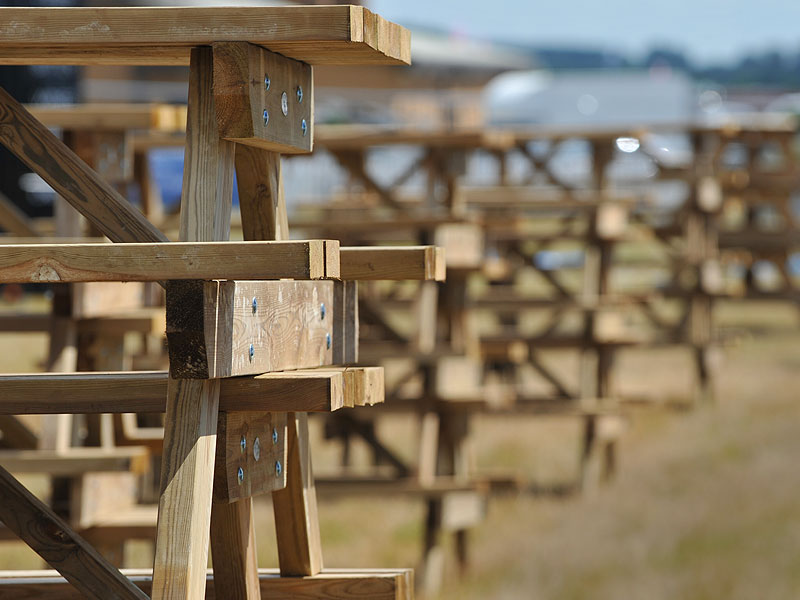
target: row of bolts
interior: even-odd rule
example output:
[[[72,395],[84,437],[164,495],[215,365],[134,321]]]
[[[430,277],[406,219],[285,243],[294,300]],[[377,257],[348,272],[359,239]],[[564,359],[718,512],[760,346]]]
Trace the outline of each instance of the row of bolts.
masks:
[[[288,116],[288,97],[286,92],[284,91],[281,96],[281,110],[284,116]],[[298,103],[302,103],[303,97],[303,91],[301,86],[298,86],[296,90],[296,95]],[[306,136],[308,127],[306,119],[301,119],[301,125],[302,135]],[[271,83],[269,76],[265,74],[264,82],[265,90],[269,91]],[[265,126],[269,123],[269,111],[265,108],[263,111],[263,118]]]
[[[260,461],[260,439],[256,437],[254,443],[253,454],[256,461]],[[247,445],[246,437],[242,436],[240,440],[240,448],[243,455],[246,451]],[[244,470],[239,466],[237,474],[238,483],[242,484],[244,480]],[[282,472],[282,466],[279,460],[275,464],[275,471],[276,477],[280,476]],[[320,304],[320,318],[324,321],[326,314],[326,307],[324,303]],[[258,304],[255,296],[252,300],[252,309],[254,315],[257,312]],[[277,429],[273,429],[272,438],[273,444],[277,444],[278,440],[278,433]],[[326,346],[329,350],[331,346],[331,337],[330,333],[326,333]],[[251,362],[254,357],[254,345],[250,343],[249,350],[249,355]]]

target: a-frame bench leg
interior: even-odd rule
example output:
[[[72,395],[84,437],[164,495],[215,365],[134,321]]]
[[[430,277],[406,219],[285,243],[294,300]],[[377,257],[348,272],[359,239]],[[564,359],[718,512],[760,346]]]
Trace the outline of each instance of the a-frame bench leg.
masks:
[[[205,593],[205,574],[207,566],[219,395],[219,381],[170,380],[165,421],[164,453],[152,595],[153,599],[172,598],[203,598]],[[233,172],[233,144],[219,140],[213,98],[213,64],[211,48],[194,48],[191,55],[186,145],[181,213],[181,241],[207,241],[227,239],[229,235]]]

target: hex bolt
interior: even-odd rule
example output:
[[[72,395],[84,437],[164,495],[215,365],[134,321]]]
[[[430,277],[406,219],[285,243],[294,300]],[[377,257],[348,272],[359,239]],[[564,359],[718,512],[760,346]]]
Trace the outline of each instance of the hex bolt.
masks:
[[[275,472],[277,477],[279,477],[281,475],[282,471],[282,467],[280,461],[276,461],[275,466]]]
[[[253,454],[255,461],[259,461],[260,459],[260,441],[258,437],[256,437],[254,442],[253,449]]]
[[[305,137],[306,136],[308,127],[307,128],[307,123],[305,119],[302,119],[301,124],[302,135]]]
[[[268,123],[269,121],[269,114],[267,109],[264,109],[263,114],[263,119],[265,127]]]
[[[246,441],[246,437],[243,435],[240,440],[240,449],[242,453],[246,452],[247,443]]]
[[[320,311],[321,320],[324,320],[326,315],[326,306],[323,302],[322,304],[321,302]]]
[[[267,92],[270,88],[271,82],[269,77],[268,74],[265,74],[264,81],[265,90],[267,90]]]
[[[254,315],[257,311],[258,304],[257,302],[257,298],[255,297],[253,297],[252,302],[252,311]]]
[[[278,432],[277,428],[273,428],[272,436],[272,440],[273,444],[277,444],[279,439]]]
[[[288,116],[288,97],[286,92],[284,91],[281,96],[281,110],[284,116]]]
[[[252,344],[250,344],[249,349],[249,357],[250,361],[252,361],[254,357],[254,345]]]
[[[297,99],[298,103],[302,103],[303,97],[303,91],[301,86],[298,86],[296,91]]]
[[[239,467],[237,472],[237,476],[238,482],[240,485],[243,483],[244,477],[244,472],[242,467]]]
[[[326,333],[326,348],[329,349],[331,348],[332,338],[331,340],[331,335],[330,333]]]

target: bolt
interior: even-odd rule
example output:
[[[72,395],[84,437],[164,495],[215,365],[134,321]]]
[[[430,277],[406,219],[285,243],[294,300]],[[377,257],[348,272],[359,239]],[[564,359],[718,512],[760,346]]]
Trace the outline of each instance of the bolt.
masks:
[[[264,81],[265,90],[269,90],[271,82],[269,77],[268,74],[265,74]]]
[[[326,315],[326,307],[324,303],[321,303],[320,310],[321,321],[322,320],[324,320]]]
[[[288,115],[288,97],[286,92],[284,91],[281,96],[281,109],[284,116]]]
[[[280,461],[276,461],[275,466],[275,472],[277,477],[279,477],[281,475],[282,471],[282,467]]]
[[[257,311],[257,305],[258,307],[257,298],[255,297],[253,297],[252,302],[252,311],[254,315]]]
[[[249,349],[249,355],[250,361],[252,361],[254,357],[254,345],[252,344],[250,344]]]
[[[302,119],[301,124],[302,135],[305,137],[307,133],[307,123],[305,119]]]
[[[301,86],[298,86],[296,91],[298,103],[302,103],[303,97],[303,91]]]
[[[240,440],[240,449],[243,454],[246,450],[247,445],[246,438],[245,436],[242,436]]]
[[[332,342],[330,333],[326,333],[326,348],[329,349],[331,348],[331,344]]]
[[[272,437],[273,444],[277,444],[278,442],[278,432],[277,428],[273,428]]]
[[[256,437],[254,442],[253,451],[253,455],[255,460],[258,461],[260,460],[260,441],[258,437]]]
[[[238,470],[237,475],[238,483],[241,485],[243,483],[244,477],[244,473],[243,468],[239,467]]]
[[[268,123],[269,121],[269,114],[267,109],[264,109],[263,114],[263,119],[265,127]]]

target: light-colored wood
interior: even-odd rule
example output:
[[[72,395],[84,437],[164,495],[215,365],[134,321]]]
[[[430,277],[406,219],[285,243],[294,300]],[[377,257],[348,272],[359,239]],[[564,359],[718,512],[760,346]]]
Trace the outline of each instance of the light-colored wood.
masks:
[[[332,321],[332,345],[333,355],[332,360],[333,364],[352,364],[358,362],[359,334],[358,295],[357,282],[351,281],[334,282],[333,297],[332,305],[326,305],[324,319]],[[327,312],[333,312],[329,317]]]
[[[287,217],[281,182],[281,160],[278,154],[254,147],[237,145],[235,158],[237,183],[244,239],[253,241],[258,240],[285,240],[289,238]]]
[[[18,236],[23,236],[36,237],[38,233],[31,221],[25,214],[4,195],[0,192],[0,227],[8,233]]]
[[[73,130],[104,131],[117,131],[146,130],[156,132],[184,132],[186,125],[186,107],[182,105],[154,104],[91,103],[65,105],[51,104],[36,104],[26,105],[26,109],[45,126]]]
[[[168,386],[158,519],[153,576],[152,600],[172,600],[201,598],[204,592],[204,574],[207,567],[219,396],[219,380],[177,380],[170,378]],[[191,53],[185,159],[181,203],[181,241],[220,241],[228,239],[232,199],[233,157],[232,144],[220,141],[217,134],[213,97],[213,68],[210,48],[194,48]]]
[[[8,283],[131,281],[158,281],[168,279],[276,279],[284,278],[318,279],[326,276],[326,268],[335,272],[337,243],[319,240],[293,242],[187,242],[127,244],[62,244],[0,245],[0,279]]]
[[[211,547],[215,581],[226,598],[246,600],[258,600],[262,597],[259,581],[255,532],[255,524],[252,501],[248,498],[234,503],[216,502],[212,505],[211,526]],[[210,595],[207,588],[206,599]]]
[[[287,456],[286,437],[286,413],[264,413],[220,412],[217,431],[218,437],[216,458],[214,496],[215,501],[228,503],[249,498],[253,496],[286,488],[286,460]]]
[[[373,600],[412,600],[414,588],[413,569],[327,569],[316,575],[303,577],[281,577],[277,569],[258,569],[261,597],[265,600],[281,600],[292,597],[305,598],[312,600],[352,600],[354,589],[361,597]],[[83,596],[54,571],[5,571],[0,574],[0,594],[19,600],[30,600],[44,597],[50,600],[80,600]],[[145,592],[150,592],[152,572],[144,569],[125,569],[121,572]],[[227,600],[231,596],[215,591],[213,578],[209,570],[206,579],[205,599],[210,600]]]
[[[222,138],[242,144],[259,147],[273,152],[294,153],[310,153],[313,146],[313,78],[311,65],[276,54],[258,46],[242,42],[226,42],[213,44],[215,84],[214,88],[218,128]]]
[[[485,232],[478,225],[470,223],[443,224],[436,228],[434,235],[434,242],[437,246],[442,248],[447,268],[454,269],[471,269],[480,268],[484,261]]]
[[[445,256],[442,248],[431,246],[417,246],[399,247],[340,247],[340,257],[341,279],[348,280],[427,280],[443,281],[445,277]]]
[[[318,575],[322,568],[322,558],[315,486],[309,453],[307,415],[303,413],[289,413],[287,427],[287,488],[273,493],[273,504],[280,568],[282,576]]]
[[[187,65],[191,48],[226,41],[244,41],[263,46],[282,55],[311,64],[408,64],[410,60],[410,35],[408,31],[359,6],[303,6],[297,7],[85,8],[2,8],[0,22],[15,24],[0,31],[0,64],[56,64],[79,65],[105,64],[160,65]]]
[[[260,282],[170,282],[167,288],[167,334],[170,356],[170,372],[174,377],[211,378],[263,373],[269,371],[316,367],[333,364],[332,343],[333,327],[332,318],[322,318],[321,305],[333,306],[333,282],[269,281]]]
[[[149,461],[150,453],[145,447],[127,447],[110,449],[90,448],[72,448],[57,451],[39,450],[0,450],[0,465],[14,473],[45,473],[55,476],[71,476],[91,471],[130,471],[144,474],[150,467]]]
[[[164,412],[166,408],[165,396],[167,392],[168,374],[163,371],[108,373],[30,374],[0,375],[0,415],[43,414],[59,413],[66,410],[76,414],[143,412]],[[299,370],[223,379],[220,383],[220,410],[229,411],[331,412],[346,406],[378,403],[382,401],[383,369],[379,367],[327,367],[318,369]]]
[[[127,599],[146,600],[147,596],[82,539],[46,505],[34,496],[4,469],[0,467],[0,519],[26,543],[73,585],[75,589],[88,598],[105,599]]]
[[[165,235],[156,228],[136,209],[129,204],[111,185],[104,181],[73,152],[41,124],[4,90],[0,89],[0,142],[50,185],[53,189],[91,222],[100,231],[115,242],[161,242],[168,241]]]

